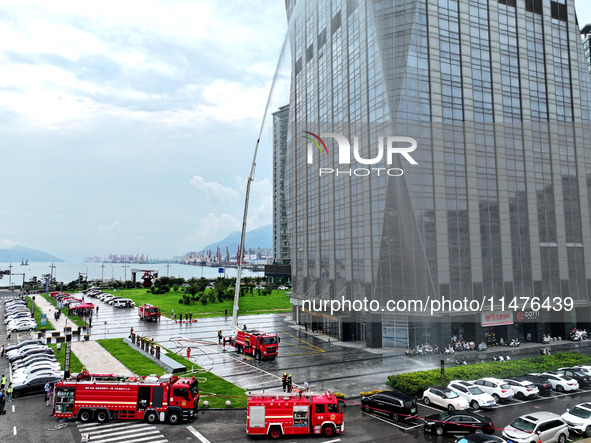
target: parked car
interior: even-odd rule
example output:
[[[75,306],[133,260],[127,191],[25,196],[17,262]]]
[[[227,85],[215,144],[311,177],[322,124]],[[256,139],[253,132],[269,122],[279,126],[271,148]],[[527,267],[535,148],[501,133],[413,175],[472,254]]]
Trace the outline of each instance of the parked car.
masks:
[[[589,376],[591,376],[591,366],[581,365],[583,366],[576,366],[568,368],[559,368],[562,369],[574,369],[579,371]]]
[[[361,398],[362,410],[365,412],[370,412],[387,416],[395,421],[412,419],[419,414],[415,398],[407,394],[393,390],[369,395]]]
[[[37,328],[37,324],[34,320],[24,319],[17,319],[10,321],[7,325],[7,330],[14,332],[21,331],[31,331]]]
[[[560,416],[568,425],[570,431],[578,435],[583,435],[586,437],[591,437],[591,403],[580,403],[573,408],[568,410]]]
[[[516,378],[512,379],[503,379],[513,390],[515,394],[515,398],[522,400],[529,399],[533,398],[539,395],[539,391],[537,387],[531,382],[526,380],[522,380]]]
[[[579,389],[579,385],[577,381],[572,378],[567,376],[561,375],[555,372],[545,372],[540,374],[535,373],[532,375],[540,375],[547,379],[552,385],[553,389],[559,392],[567,392],[574,391]]]
[[[23,372],[15,374],[11,377],[11,382],[15,385],[24,383],[28,380],[35,379],[40,377],[51,376],[56,376],[62,378],[63,371],[50,368],[38,368],[28,373]]]
[[[456,434],[464,433],[469,434],[479,431],[488,434],[494,434],[494,425],[490,418],[475,412],[469,411],[445,411],[438,414],[434,414],[424,418],[424,431],[434,433],[438,435],[442,435],[447,433]]]
[[[528,413],[517,418],[502,431],[502,435],[508,442],[515,443],[528,443],[532,442],[551,443],[566,443],[569,433],[567,424],[560,416],[554,413],[542,411],[540,412]]]
[[[5,352],[7,352],[11,351],[15,349],[19,349],[25,346],[30,345],[44,345],[44,342],[41,340],[33,339],[31,340],[26,340],[14,345],[9,346],[5,348]]]
[[[56,362],[57,360],[53,354],[35,354],[20,360],[15,361],[11,366],[11,369],[14,371],[28,366],[38,362]]]
[[[534,384],[538,389],[540,395],[549,396],[553,390],[550,382],[546,378],[529,374],[520,377],[516,377],[513,379],[524,381],[528,381]]]
[[[443,386],[432,386],[423,392],[423,402],[427,405],[434,404],[445,408],[449,410],[462,410],[470,408],[468,400],[458,395],[455,391]]]
[[[465,436],[455,440],[455,443],[508,443],[500,437],[493,435],[489,435],[482,433],[472,433],[474,434],[469,434]]]
[[[567,368],[563,369],[560,369],[554,372],[561,375],[570,377],[574,379],[579,383],[579,387],[589,388],[591,385],[591,376],[587,375],[579,370],[572,368]]]
[[[52,375],[50,376],[45,376],[34,378],[29,379],[22,383],[18,384],[13,384],[13,397],[20,397],[27,394],[42,392],[44,391],[44,387],[47,382],[51,384],[61,380],[63,378],[60,376],[56,376]]]
[[[119,298],[112,303],[114,307],[121,308],[135,307],[135,303],[132,300],[123,298]]]
[[[477,386],[469,382],[457,380],[453,380],[448,384],[448,388],[452,389],[460,396],[467,400],[472,408],[475,409],[490,407],[494,407],[496,403],[494,399],[491,395],[486,393]]]
[[[12,357],[8,357],[10,363],[24,358],[28,356],[38,354],[42,354],[53,355],[53,350],[47,347],[38,347],[40,348],[35,348],[27,350],[27,351]]]
[[[507,383],[500,379],[489,377],[487,377],[472,381],[473,384],[477,386],[485,392],[491,395],[494,399],[497,404],[502,400],[507,401],[514,397],[514,392],[512,388]]]
[[[115,296],[109,299],[108,304],[112,305],[117,301],[122,299],[124,298],[119,296]]]

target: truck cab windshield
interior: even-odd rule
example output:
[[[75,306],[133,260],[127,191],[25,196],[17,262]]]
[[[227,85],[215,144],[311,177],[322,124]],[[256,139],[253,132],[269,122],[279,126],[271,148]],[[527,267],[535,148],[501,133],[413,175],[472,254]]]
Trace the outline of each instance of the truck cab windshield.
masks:
[[[265,337],[264,340],[264,344],[266,345],[273,344],[277,344],[277,337],[275,336],[271,337]]]

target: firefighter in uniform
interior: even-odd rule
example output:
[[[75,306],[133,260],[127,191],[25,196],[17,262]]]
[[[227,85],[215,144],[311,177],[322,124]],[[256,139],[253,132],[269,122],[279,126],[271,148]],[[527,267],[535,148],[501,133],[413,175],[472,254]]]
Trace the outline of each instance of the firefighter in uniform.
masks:
[[[282,383],[284,393],[286,391],[287,381],[287,372],[284,372],[283,376],[282,377]]]
[[[220,330],[218,330],[218,344],[221,344],[222,340],[222,331]]]
[[[291,393],[292,391],[292,376],[290,373],[287,378],[287,392]]]

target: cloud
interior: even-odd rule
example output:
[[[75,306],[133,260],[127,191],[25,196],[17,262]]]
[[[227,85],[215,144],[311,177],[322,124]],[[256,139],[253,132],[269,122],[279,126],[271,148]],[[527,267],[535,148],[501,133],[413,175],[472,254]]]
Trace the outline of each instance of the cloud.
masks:
[[[207,244],[224,238],[230,233],[241,229],[241,220],[238,219],[233,215],[226,213],[217,214],[213,213],[208,213],[206,216],[198,220],[194,231],[188,236],[187,241],[192,244],[196,245],[196,249],[202,248]]]
[[[3,249],[8,249],[13,247],[17,245],[17,243],[11,240],[5,239],[0,239],[0,248]]]
[[[199,190],[212,195],[216,198],[234,198],[238,196],[237,191],[229,187],[223,185],[216,182],[207,182],[203,177],[195,175],[191,178],[190,182],[192,186]]]

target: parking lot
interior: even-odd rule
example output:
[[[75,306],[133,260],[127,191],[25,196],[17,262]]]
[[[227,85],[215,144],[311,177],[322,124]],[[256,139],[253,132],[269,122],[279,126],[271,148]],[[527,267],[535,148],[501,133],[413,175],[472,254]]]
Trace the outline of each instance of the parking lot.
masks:
[[[258,361],[238,354],[217,344],[217,330],[221,328],[224,334],[230,334],[230,318],[204,318],[191,323],[179,323],[163,318],[156,324],[139,320],[136,309],[120,309],[92,300],[101,307],[93,319],[92,339],[126,337],[131,326],[139,334],[150,337],[179,353],[184,353],[189,345],[192,349],[191,359],[204,368],[212,371],[249,390],[279,389],[282,372],[292,373],[296,385],[308,382],[312,390],[320,391],[327,390],[344,392],[350,400],[345,411],[345,433],[330,441],[370,442],[381,441],[422,442],[426,441],[453,442],[454,437],[424,435],[421,420],[403,424],[372,414],[362,413],[359,404],[359,392],[379,388],[387,388],[384,382],[388,374],[437,367],[441,356],[406,357],[400,350],[374,351],[332,341],[292,323],[286,315],[268,315],[241,317],[241,322],[247,322],[249,327],[272,330],[281,335],[280,357],[271,361]],[[44,404],[40,395],[15,400],[7,406],[7,415],[0,418],[0,435],[8,436],[7,441],[39,440],[67,442],[79,442],[82,433],[94,436],[92,440],[113,443],[120,441],[134,441],[131,436],[145,443],[188,440],[217,442],[234,441],[248,441],[245,431],[246,411],[239,410],[203,411],[194,422],[173,426],[165,424],[151,425],[135,422],[113,422],[101,425],[63,422],[49,416],[50,411]],[[484,413],[491,417],[496,427],[502,428],[524,412],[547,410],[562,414],[566,409],[584,401],[591,401],[591,390],[580,390],[572,394],[560,394],[555,392],[548,398],[543,397],[525,401],[513,400]],[[419,401],[419,416],[424,417],[443,410],[439,408],[425,405]],[[29,331],[12,334],[12,343],[32,337]],[[5,374],[8,368],[6,360],[1,359],[0,368]],[[298,438],[297,441],[319,441],[311,438]],[[476,354],[463,354],[471,360],[477,358]],[[29,417],[36,417],[33,425]]]

